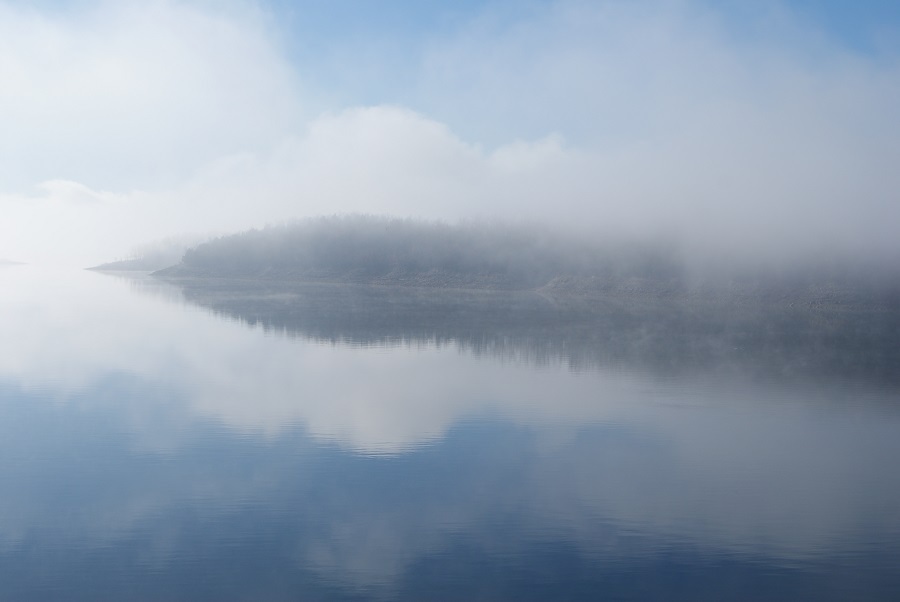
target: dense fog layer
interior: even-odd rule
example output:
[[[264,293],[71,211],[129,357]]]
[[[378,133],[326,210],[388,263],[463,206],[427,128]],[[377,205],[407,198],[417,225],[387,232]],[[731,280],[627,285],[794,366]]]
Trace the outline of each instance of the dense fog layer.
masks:
[[[734,3],[645,1],[588,3],[564,0],[528,4],[474,3],[448,17],[387,29],[384,20],[357,21],[352,32],[336,20],[317,33],[315,15],[284,13],[283,3],[121,2],[96,1],[28,6],[0,2],[0,258],[87,266],[124,257],[143,242],[186,233],[229,233],[306,216],[339,213],[372,213],[429,219],[527,218],[603,239],[677,241],[693,258],[780,264],[826,256],[895,263],[900,259],[897,157],[900,153],[900,61],[893,21],[871,16],[849,37],[845,30],[864,11],[846,7],[822,20],[807,3],[782,0],[740,8]]]

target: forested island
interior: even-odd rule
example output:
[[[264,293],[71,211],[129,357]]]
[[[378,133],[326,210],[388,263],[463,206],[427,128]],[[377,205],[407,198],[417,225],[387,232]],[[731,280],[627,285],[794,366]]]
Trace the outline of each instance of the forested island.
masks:
[[[830,264],[777,271],[737,270],[715,274],[700,272],[665,245],[613,244],[566,235],[538,225],[474,222],[455,224],[364,216],[316,218],[219,237],[187,249],[178,264],[153,272],[151,282],[174,287],[185,300],[239,320],[293,336],[353,344],[452,343],[473,351],[527,358],[537,362],[561,360],[578,369],[620,364],[660,374],[750,366],[773,378],[833,374],[895,385],[900,323],[900,294],[897,279],[882,271],[855,270]]]
[[[617,243],[575,235],[535,224],[499,222],[462,222],[458,224],[362,215],[311,218],[219,237],[174,253],[156,249],[152,255],[99,266],[94,269],[155,271],[154,276],[169,280],[198,279],[223,279],[271,283],[333,283],[454,289],[541,291],[558,294],[649,296],[659,298],[694,296],[748,297],[795,302],[893,303],[900,299],[897,275],[852,264],[823,263],[812,266],[781,266],[778,270],[745,267],[720,272],[699,271],[685,261],[673,244]]]
[[[666,249],[646,247],[613,247],[597,242],[569,237],[535,225],[475,222],[457,224],[354,215],[316,218],[216,238],[186,251],[180,263],[156,274],[165,278],[208,277],[293,281],[504,290],[528,290],[575,283],[593,288],[623,285],[624,280],[654,282],[655,286],[674,285],[682,279],[682,267]]]
[[[311,218],[218,237],[176,252],[158,246],[148,255],[95,267],[100,270],[154,270],[154,276],[171,281],[218,280],[253,282],[267,286],[297,283],[325,283],[427,288],[508,291],[536,291],[556,295],[595,295],[659,298],[693,297],[764,300],[790,303],[871,304],[896,306],[900,296],[897,274],[883,269],[861,269],[858,264],[825,262],[815,265],[780,266],[776,269],[743,267],[713,272],[688,265],[673,244],[617,243],[575,235],[535,224],[492,222],[462,222],[458,224],[362,215]]]

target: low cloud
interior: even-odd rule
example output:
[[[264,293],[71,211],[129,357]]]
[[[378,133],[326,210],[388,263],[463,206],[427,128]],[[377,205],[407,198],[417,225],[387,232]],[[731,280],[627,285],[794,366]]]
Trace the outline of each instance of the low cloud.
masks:
[[[4,192],[23,192],[41,181],[61,179],[74,180],[91,187],[128,191],[137,188],[153,190],[179,184],[203,163],[229,153],[266,148],[302,120],[299,79],[273,41],[273,29],[263,13],[248,4],[228,3],[213,11],[208,5],[160,0],[148,2],[114,2],[103,0],[67,10],[46,11],[0,2],[0,144],[0,185]]]
[[[0,190],[2,256],[35,261],[63,259],[85,265],[121,256],[142,242],[184,232],[232,231],[314,214],[356,212],[453,219],[486,216],[547,221],[605,236],[680,238],[694,254],[772,259],[806,258],[824,253],[892,259],[900,256],[892,225],[900,221],[900,177],[892,165],[900,154],[900,62],[890,53],[864,55],[850,51],[781,10],[756,15],[756,36],[739,36],[725,17],[694,3],[559,3],[505,20],[487,11],[467,26],[426,43],[412,72],[404,72],[388,105],[337,107],[311,118],[308,110],[328,94],[311,81],[301,90],[302,61],[291,65],[280,51],[277,27],[262,12],[237,4],[213,13],[206,5],[159,3],[115,9],[107,6],[74,19],[2,9],[7,29],[43,32],[42,42],[3,37],[0,55],[17,57],[1,73],[24,93],[0,95],[6,116],[43,97],[0,146],[7,172]]]

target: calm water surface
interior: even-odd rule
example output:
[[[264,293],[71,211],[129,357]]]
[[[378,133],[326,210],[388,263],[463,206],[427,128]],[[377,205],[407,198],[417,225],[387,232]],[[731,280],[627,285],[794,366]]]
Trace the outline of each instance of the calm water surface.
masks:
[[[900,600],[900,327],[895,311],[869,310],[575,304],[532,296],[384,291],[335,287],[272,291],[174,285],[84,272],[55,272],[22,266],[0,271],[0,600],[756,600]]]

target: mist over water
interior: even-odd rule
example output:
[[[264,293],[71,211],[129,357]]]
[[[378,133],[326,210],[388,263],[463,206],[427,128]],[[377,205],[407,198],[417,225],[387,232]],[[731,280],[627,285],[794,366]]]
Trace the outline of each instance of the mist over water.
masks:
[[[289,599],[301,592],[320,599],[415,599],[441,592],[453,599],[482,595],[503,599],[556,595],[592,600],[599,592],[621,597],[692,599],[712,588],[729,598],[754,598],[761,588],[779,597],[892,599],[900,587],[896,577],[899,487],[894,468],[900,424],[894,345],[877,343],[896,316],[809,308],[800,312],[733,307],[725,323],[711,307],[698,322],[677,305],[625,304],[559,314],[542,301],[514,292],[459,292],[450,296],[331,285],[276,291],[199,283],[174,286],[149,277],[126,278],[18,266],[0,271],[4,291],[0,336],[19,343],[0,354],[0,411],[4,416],[0,472],[9,487],[0,505],[0,548],[4,596],[37,600],[60,590],[75,599],[126,595],[138,586],[148,599]]]

